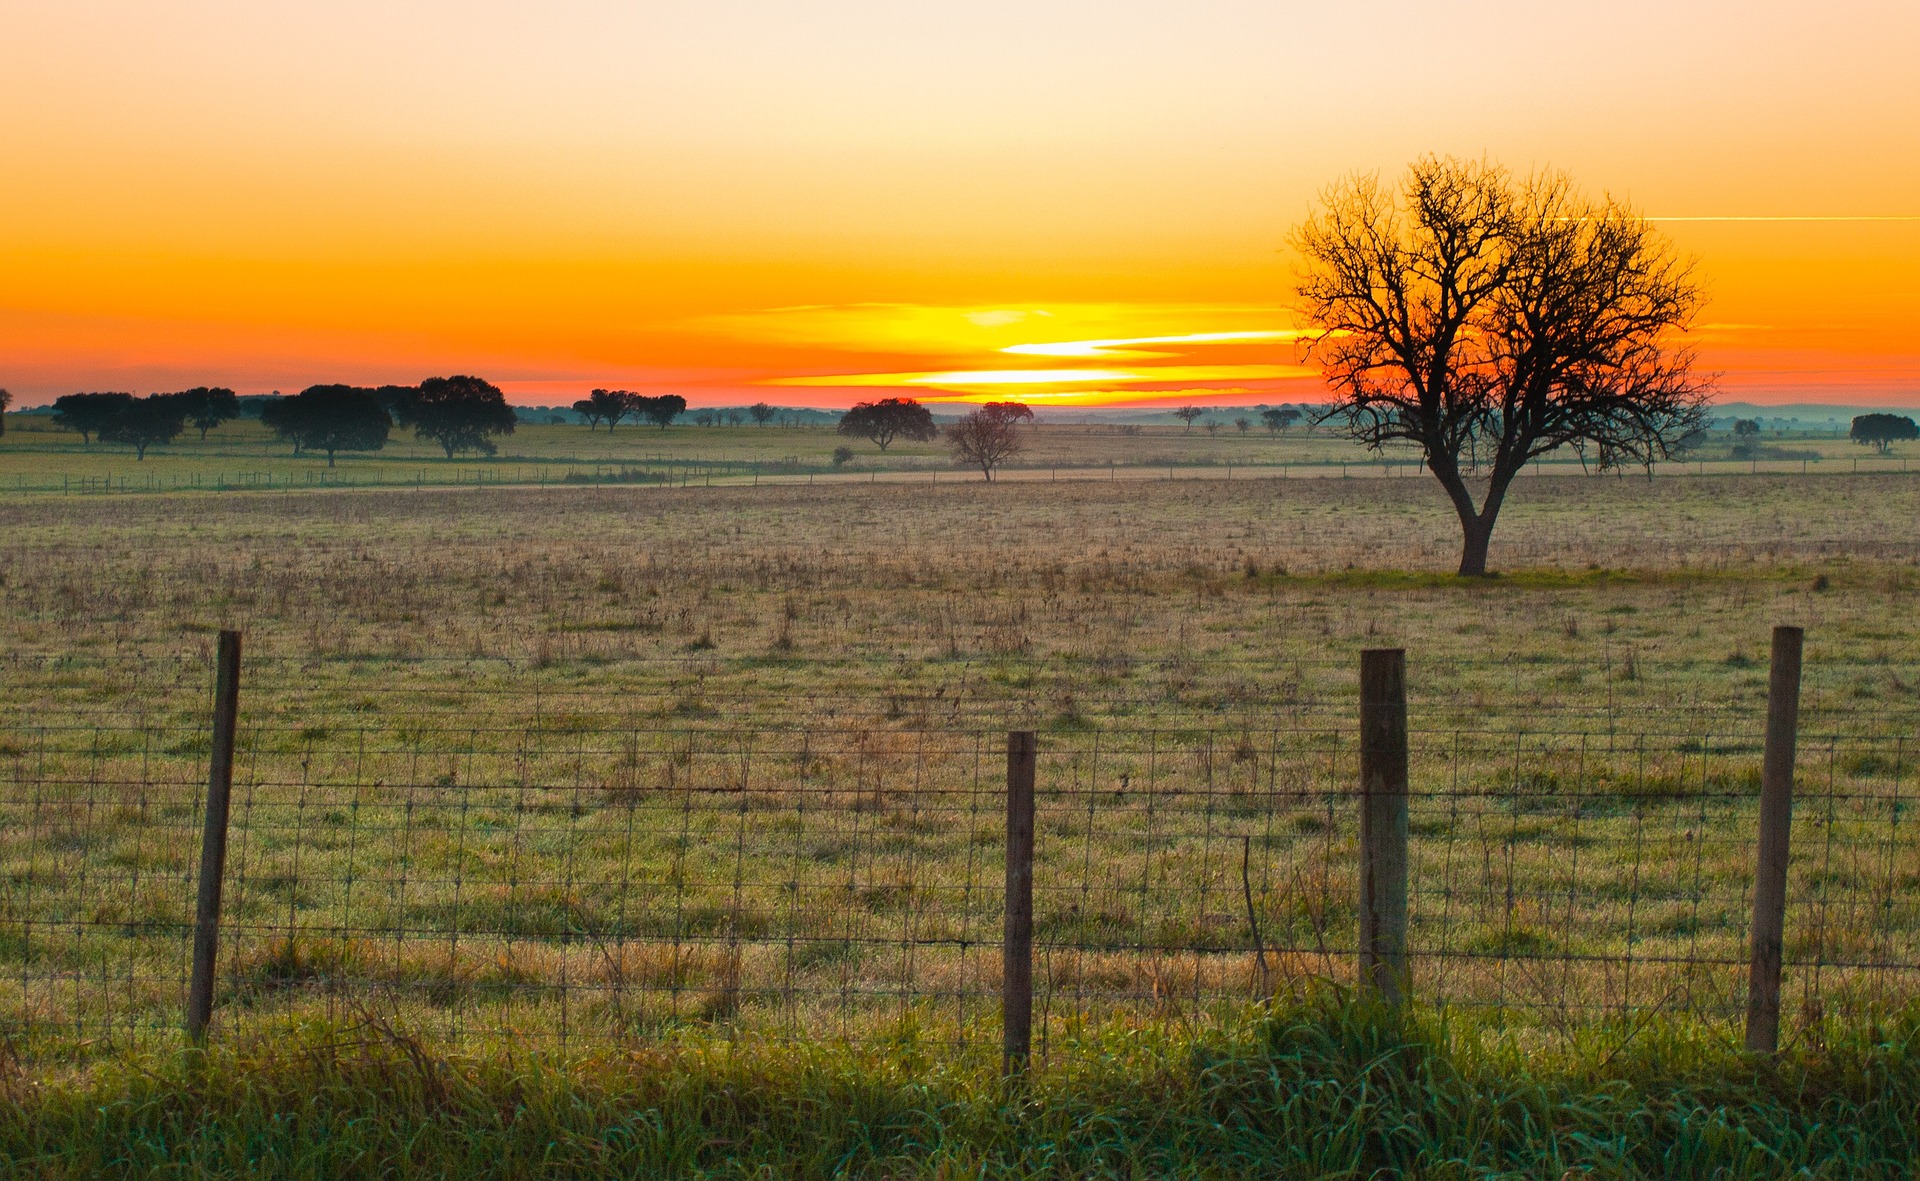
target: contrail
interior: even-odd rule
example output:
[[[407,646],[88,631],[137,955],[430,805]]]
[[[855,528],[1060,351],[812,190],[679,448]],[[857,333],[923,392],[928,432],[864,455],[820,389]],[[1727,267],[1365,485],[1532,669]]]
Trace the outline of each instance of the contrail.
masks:
[[[1674,216],[1648,216],[1644,220],[1668,222],[1909,222],[1920,221],[1920,215],[1759,215],[1745,216],[1723,215],[1678,215]]]

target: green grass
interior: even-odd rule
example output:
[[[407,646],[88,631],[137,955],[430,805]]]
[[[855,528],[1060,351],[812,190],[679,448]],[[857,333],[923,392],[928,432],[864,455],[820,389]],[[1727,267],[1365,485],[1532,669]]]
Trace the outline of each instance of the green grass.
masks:
[[[1084,1031],[1087,1047],[1066,1065],[1039,1064],[1024,1084],[1003,1084],[986,1037],[959,1048],[924,1038],[909,1021],[871,1049],[700,1041],[604,1050],[563,1059],[507,1050],[442,1058],[377,1014],[337,1026],[313,1024],[209,1051],[125,1060],[35,1084],[15,1079],[0,1104],[0,1174],[37,1177],[320,1178],[957,1178],[962,1177],[1905,1178],[1920,1164],[1920,1026],[1913,1013],[1758,1061],[1685,1025],[1647,1024],[1596,1032],[1578,1046],[1543,1055],[1465,1019],[1427,1012],[1405,1017],[1322,993],[1200,1038],[1122,1025]]]

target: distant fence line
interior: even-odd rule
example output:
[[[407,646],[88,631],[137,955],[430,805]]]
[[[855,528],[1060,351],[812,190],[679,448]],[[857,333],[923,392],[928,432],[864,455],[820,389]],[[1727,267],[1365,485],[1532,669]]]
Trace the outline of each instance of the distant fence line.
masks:
[[[699,1029],[765,1037],[869,1038],[909,1020],[957,1039],[999,1040],[1008,1062],[1095,1049],[1104,1022],[1225,1020],[1276,993],[1322,980],[1443,1006],[1544,1037],[1665,1016],[1703,1021],[1761,1051],[1834,1020],[1861,1020],[1911,999],[1920,977],[1920,870],[1905,738],[1797,734],[1798,631],[1777,632],[1763,749],[1721,754],[1698,734],[1430,730],[1408,725],[1405,658],[1395,650],[1364,654],[1357,724],[1218,730],[757,729],[721,723],[511,731],[423,721],[248,714],[236,635],[223,636],[211,727],[10,724],[0,745],[0,1027],[23,1060],[59,1059],[186,1035],[229,1036],[303,1019],[379,1012],[433,1037],[586,1044]]]
[[[296,490],[330,488],[462,487],[733,486],[886,483],[968,483],[982,481],[980,470],[955,467],[934,457],[909,457],[893,467],[858,465],[851,469],[826,462],[726,460],[651,456],[632,460],[533,460],[526,457],[424,464],[418,459],[372,461],[392,471],[306,467],[294,470],[248,468],[180,473],[141,470],[92,476],[51,473],[41,476],[15,475],[13,491],[100,494]],[[1010,462],[995,477],[1014,482],[1376,478],[1420,477],[1425,471],[1420,459],[1388,456],[1339,460],[1238,463],[1210,459],[1042,464]],[[1885,474],[1910,472],[1908,458],[1864,456],[1841,459],[1716,459],[1678,460],[1604,474],[1660,477],[1771,474]],[[1574,457],[1529,462],[1526,476],[1601,475],[1597,468]]]

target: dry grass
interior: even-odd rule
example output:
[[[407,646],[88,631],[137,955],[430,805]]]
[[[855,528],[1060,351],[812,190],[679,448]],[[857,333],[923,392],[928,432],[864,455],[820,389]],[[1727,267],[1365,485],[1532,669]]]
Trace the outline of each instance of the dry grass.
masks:
[[[1045,730],[1041,874],[1046,1022],[1087,1021],[1118,1008],[1202,1020],[1286,979],[1345,977],[1352,923],[1350,707],[1357,648],[1399,644],[1411,650],[1416,731],[1415,906],[1421,987],[1546,1031],[1633,1005],[1725,1016],[1737,1007],[1752,804],[1767,627],[1793,621],[1810,629],[1794,957],[1821,966],[1789,983],[1805,1004],[1867,1008],[1911,985],[1920,861],[1904,812],[1920,655],[1909,600],[1920,579],[1920,485],[1896,474],[1522,481],[1495,541],[1496,580],[1454,581],[1454,524],[1429,484],[1411,479],[591,488],[21,498],[4,507],[0,632],[6,651],[0,974],[33,1056],[141,1040],[172,1020],[181,981],[212,632],[240,626],[249,646],[225,1008],[230,1026],[326,1011],[378,991],[435,1035],[654,1036],[688,1022],[856,1034],[921,1007],[958,1034],[991,1017],[998,972],[997,729]],[[1254,959],[1238,866],[1244,840],[1269,974]]]

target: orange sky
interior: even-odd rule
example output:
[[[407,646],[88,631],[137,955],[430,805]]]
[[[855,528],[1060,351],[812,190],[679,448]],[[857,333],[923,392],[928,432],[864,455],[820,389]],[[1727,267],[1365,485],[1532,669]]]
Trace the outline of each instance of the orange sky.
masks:
[[[1427,150],[1561,168],[1662,218],[1664,228],[1699,259],[1712,295],[1700,342],[1729,399],[1920,405],[1920,5],[1905,3],[1374,3],[823,0],[547,0],[340,0],[324,5],[106,0],[11,0],[0,34],[0,377],[25,405],[76,389],[158,390],[214,382],[250,392],[478,371],[526,402],[569,402],[594,385],[681,391],[694,401],[837,405],[883,394],[1016,397],[1059,406],[1168,396],[1242,403],[1310,400],[1322,388],[1294,355],[1286,234],[1324,184],[1353,169],[1397,170]]]

